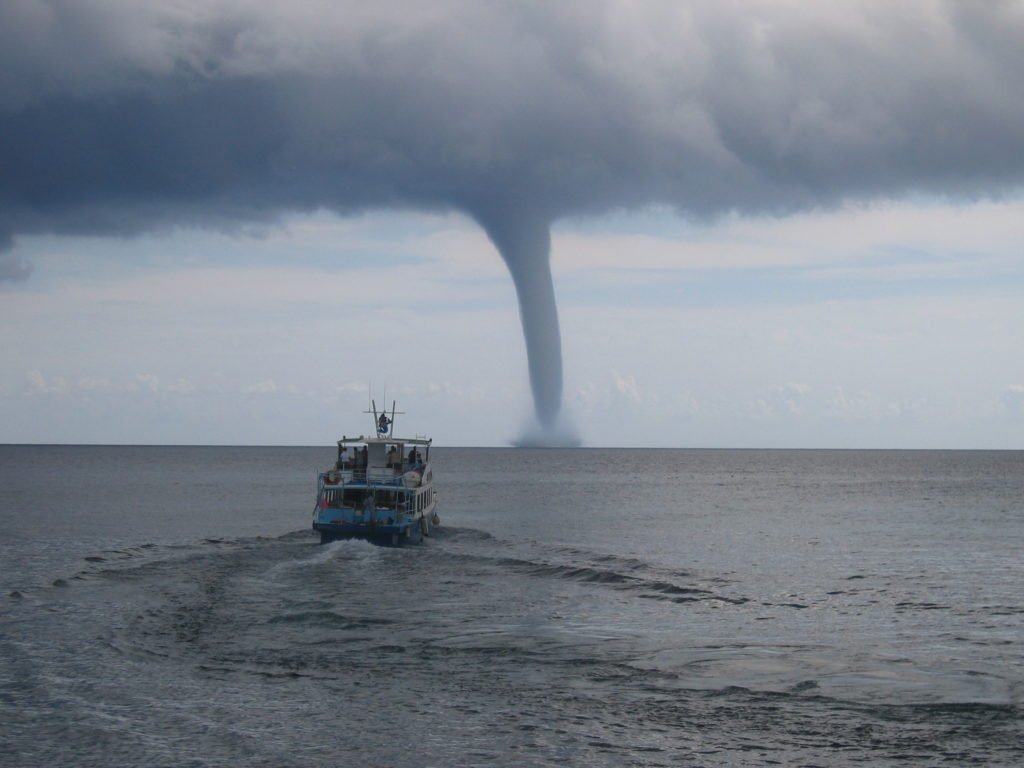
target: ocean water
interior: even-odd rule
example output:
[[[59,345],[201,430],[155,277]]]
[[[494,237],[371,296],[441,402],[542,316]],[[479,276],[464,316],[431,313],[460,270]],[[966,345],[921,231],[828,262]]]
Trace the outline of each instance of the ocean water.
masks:
[[[758,451],[434,449],[443,529],[421,546],[390,550],[355,541],[321,546],[310,528],[316,469],[332,461],[332,448],[51,447],[0,446],[0,764],[6,766],[337,766],[1022,765],[1024,754],[1024,453]]]

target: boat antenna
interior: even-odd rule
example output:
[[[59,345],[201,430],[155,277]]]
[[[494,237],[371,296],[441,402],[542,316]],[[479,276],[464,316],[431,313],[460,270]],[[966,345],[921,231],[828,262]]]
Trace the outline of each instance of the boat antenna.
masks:
[[[386,410],[386,401],[384,401],[384,406],[379,413],[374,399],[370,398],[368,410],[364,412],[373,416],[375,432],[378,438],[387,437],[392,437],[394,429],[394,418],[396,414],[404,415],[404,412],[400,412],[396,410],[396,401],[393,400],[390,419]]]

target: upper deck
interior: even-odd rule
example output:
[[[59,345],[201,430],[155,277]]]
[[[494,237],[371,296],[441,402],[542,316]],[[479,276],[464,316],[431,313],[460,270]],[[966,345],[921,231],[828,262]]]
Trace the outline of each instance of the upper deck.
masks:
[[[407,438],[383,436],[369,437],[365,436],[351,437],[345,436],[338,441],[338,453],[334,466],[321,474],[322,481],[328,485],[357,483],[371,485],[393,485],[409,487],[428,485],[432,480],[432,473],[429,466],[429,452],[432,441],[427,438]]]

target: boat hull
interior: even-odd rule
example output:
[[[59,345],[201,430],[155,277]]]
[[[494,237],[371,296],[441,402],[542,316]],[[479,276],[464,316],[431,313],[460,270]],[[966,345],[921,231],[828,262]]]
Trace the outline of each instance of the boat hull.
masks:
[[[422,542],[424,535],[424,529],[430,524],[417,522],[400,525],[390,525],[386,524],[370,525],[362,523],[314,523],[312,528],[320,534],[322,544],[340,540],[360,539],[386,546],[400,546]]]
[[[321,544],[352,539],[364,539],[375,544],[393,547],[400,547],[407,544],[419,544],[426,537],[430,536],[430,531],[441,523],[436,513],[432,511],[419,518],[398,523],[354,521],[340,520],[325,521],[313,520],[313,528],[321,537]]]

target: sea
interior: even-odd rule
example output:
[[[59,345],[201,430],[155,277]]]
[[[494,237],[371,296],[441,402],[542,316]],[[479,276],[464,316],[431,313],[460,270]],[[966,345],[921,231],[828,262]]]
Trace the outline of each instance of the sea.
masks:
[[[316,472],[334,459],[334,448],[263,447],[0,446],[0,766],[681,766],[1024,765],[1024,452],[515,449],[433,448],[441,527],[421,545],[387,549],[356,540],[322,545],[311,529]]]

